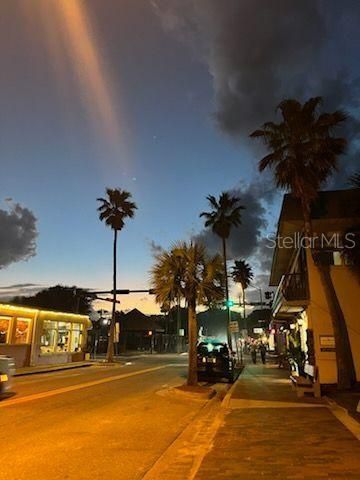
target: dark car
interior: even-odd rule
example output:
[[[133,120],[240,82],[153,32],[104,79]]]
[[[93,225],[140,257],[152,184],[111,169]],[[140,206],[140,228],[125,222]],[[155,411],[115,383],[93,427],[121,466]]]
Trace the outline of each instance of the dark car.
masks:
[[[214,340],[207,342],[200,342],[197,347],[197,366],[198,376],[200,380],[209,380],[225,378],[232,383],[234,380],[234,375],[235,359],[233,354],[226,343]]]

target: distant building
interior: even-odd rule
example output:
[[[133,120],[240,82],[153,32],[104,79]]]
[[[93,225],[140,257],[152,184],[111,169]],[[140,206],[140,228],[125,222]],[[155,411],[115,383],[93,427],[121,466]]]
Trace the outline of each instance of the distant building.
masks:
[[[43,310],[7,304],[0,303],[0,355],[8,355],[15,359],[16,367],[32,366],[46,364],[57,364],[83,360],[85,356],[85,349],[87,338],[87,330],[92,326],[88,316]]]
[[[120,328],[120,350],[124,351],[129,350],[151,350],[151,344],[154,340],[152,337],[157,333],[163,333],[163,329],[159,323],[156,317],[147,315],[135,308],[123,315],[119,316]]]
[[[318,368],[319,380],[322,385],[337,384],[336,354],[333,328],[328,304],[318,270],[310,252],[321,251],[329,268],[334,289],[345,318],[355,365],[357,380],[360,381],[360,331],[359,312],[360,284],[352,265],[347,265],[342,254],[341,240],[346,232],[359,225],[360,189],[320,192],[318,199],[315,203],[311,213],[313,230],[318,239],[313,249],[304,248],[301,241],[303,228],[303,221],[300,202],[289,194],[285,194],[278,225],[278,241],[274,251],[270,282],[270,286],[277,286],[272,308],[273,319],[272,328],[276,331],[277,347],[280,352],[289,346],[289,340],[297,339],[299,348],[306,359],[306,365]]]

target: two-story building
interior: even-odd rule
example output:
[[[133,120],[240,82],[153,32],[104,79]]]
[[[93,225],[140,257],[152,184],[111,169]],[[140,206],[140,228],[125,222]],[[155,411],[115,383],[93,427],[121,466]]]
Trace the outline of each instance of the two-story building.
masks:
[[[290,335],[297,333],[299,345],[308,365],[317,367],[320,385],[333,385],[337,383],[336,352],[333,327],[325,291],[318,268],[314,261],[312,253],[320,248],[326,255],[334,291],[344,315],[355,366],[357,381],[360,381],[360,281],[356,269],[346,261],[342,253],[343,249],[344,235],[360,225],[360,189],[345,190],[321,192],[312,209],[311,218],[315,242],[310,249],[303,237],[303,228],[304,224],[300,202],[289,193],[284,196],[279,222],[269,285],[278,287],[272,305],[273,320],[272,325],[277,334],[279,350],[285,349]],[[354,238],[349,235],[349,242]]]

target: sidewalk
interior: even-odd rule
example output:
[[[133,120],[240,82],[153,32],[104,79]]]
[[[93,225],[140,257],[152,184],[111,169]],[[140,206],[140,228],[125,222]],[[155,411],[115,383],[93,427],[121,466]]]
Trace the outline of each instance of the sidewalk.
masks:
[[[308,479],[312,480],[329,479],[360,480],[360,443],[355,437],[333,414],[326,403],[312,398],[298,399],[291,389],[288,374],[272,365],[248,365],[234,388],[223,423],[216,435],[211,449],[205,457],[195,477],[196,480],[222,479],[241,480],[275,479],[282,480]]]

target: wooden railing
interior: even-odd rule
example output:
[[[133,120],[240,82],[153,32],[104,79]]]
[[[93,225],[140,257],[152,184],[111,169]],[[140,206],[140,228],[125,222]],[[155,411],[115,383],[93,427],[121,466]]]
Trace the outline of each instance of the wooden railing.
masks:
[[[287,274],[283,275],[277,290],[274,298],[272,307],[273,311],[276,310],[280,303],[284,301],[304,301],[309,299],[309,291],[306,273],[295,273],[291,274]]]
[[[308,286],[307,277],[305,273],[294,273],[292,274],[285,274],[282,284],[282,293],[285,299],[289,301],[296,300],[309,300],[309,291]]]

